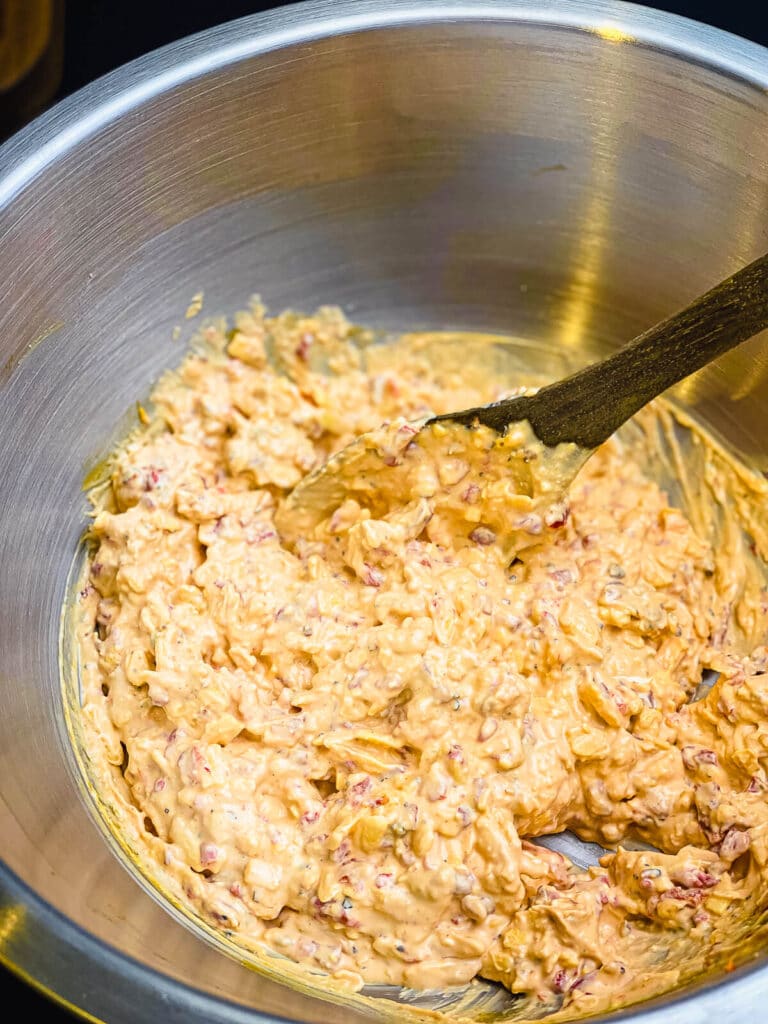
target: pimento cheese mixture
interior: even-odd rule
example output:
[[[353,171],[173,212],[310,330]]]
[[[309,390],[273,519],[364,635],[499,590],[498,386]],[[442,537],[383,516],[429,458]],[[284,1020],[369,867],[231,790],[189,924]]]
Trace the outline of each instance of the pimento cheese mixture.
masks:
[[[96,495],[87,578],[79,599],[82,720],[91,777],[107,798],[149,877],[248,949],[267,948],[356,990],[371,983],[441,990],[482,976],[528,998],[526,1005],[577,1016],[651,995],[724,960],[765,908],[768,813],[768,679],[765,646],[768,598],[755,553],[763,538],[765,488],[747,484],[713,448],[695,500],[720,504],[719,545],[706,514],[697,529],[644,471],[631,444],[612,438],[582,468],[559,515],[514,509],[516,544],[502,547],[485,517],[489,496],[483,471],[448,448],[432,462],[433,478],[450,490],[462,521],[439,513],[432,488],[406,484],[345,499],[300,535],[282,538],[274,520],[289,492],[311,471],[362,432],[496,400],[505,393],[497,380],[476,381],[405,345],[364,347],[339,311],[268,318],[257,305],[230,330],[208,328],[207,346],[163,378],[153,394],[154,418],[114,453],[109,484]],[[594,867],[581,869],[533,840],[565,829],[615,850]],[[650,438],[664,411],[657,407],[638,418]],[[720,674],[707,694],[693,700],[706,671]]]

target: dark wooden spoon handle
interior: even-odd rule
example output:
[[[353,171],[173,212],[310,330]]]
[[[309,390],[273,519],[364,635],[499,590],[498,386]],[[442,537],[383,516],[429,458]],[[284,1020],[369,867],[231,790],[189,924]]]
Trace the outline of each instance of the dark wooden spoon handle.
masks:
[[[569,441],[591,450],[599,445],[651,399],[768,326],[768,255],[764,255],[716,286],[680,312],[653,327],[609,357],[543,389],[532,396],[515,398],[439,418],[471,424],[478,420],[502,433],[512,423],[527,418],[539,440],[550,446]]]

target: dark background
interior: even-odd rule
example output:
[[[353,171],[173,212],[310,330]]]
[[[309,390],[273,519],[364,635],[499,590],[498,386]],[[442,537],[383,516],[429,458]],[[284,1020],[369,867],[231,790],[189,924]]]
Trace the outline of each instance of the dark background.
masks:
[[[62,98],[103,74],[159,46],[216,24],[275,6],[246,0],[66,0],[63,22],[63,61],[59,84],[51,102]],[[768,4],[763,0],[731,0],[725,3],[708,0],[661,0],[646,5],[709,23],[768,46]],[[17,1020],[32,1017],[39,1024],[68,1024],[73,1018],[0,968],[0,1005],[8,1012],[13,1004]]]
[[[102,74],[156,47],[219,23],[279,5],[248,0],[68,0],[65,23],[64,68],[60,96],[66,95]],[[648,6],[694,18],[768,45],[768,7],[763,0],[660,0]]]

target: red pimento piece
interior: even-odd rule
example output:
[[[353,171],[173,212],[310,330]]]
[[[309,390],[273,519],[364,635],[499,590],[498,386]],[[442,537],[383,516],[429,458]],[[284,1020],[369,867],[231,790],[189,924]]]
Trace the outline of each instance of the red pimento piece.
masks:
[[[679,886],[675,886],[660,894],[660,898],[671,899],[678,901],[690,906],[696,906],[703,900],[705,893],[700,889],[685,889]]]
[[[469,533],[469,539],[481,546],[488,546],[493,544],[496,540],[496,535],[494,531],[487,527],[483,526],[478,526]]]
[[[378,569],[372,566],[368,563],[365,563],[365,568],[366,570],[362,578],[364,583],[369,586],[380,587],[385,578],[384,574]]]
[[[731,862],[735,860],[749,849],[751,843],[751,839],[749,833],[732,827],[726,834],[720,846],[719,853],[721,858],[727,861]]]
[[[306,362],[308,361],[310,350],[315,340],[313,335],[309,332],[305,332],[300,338],[295,350],[295,354],[301,361]]]
[[[570,514],[570,509],[567,504],[554,506],[547,511],[544,516],[544,521],[549,528],[556,529],[565,525],[569,518]]]
[[[215,863],[219,856],[219,848],[213,843],[205,842],[200,844],[200,861],[203,865]]]
[[[160,483],[162,471],[154,467],[150,467],[145,471],[144,484],[144,490],[147,492],[154,490]]]

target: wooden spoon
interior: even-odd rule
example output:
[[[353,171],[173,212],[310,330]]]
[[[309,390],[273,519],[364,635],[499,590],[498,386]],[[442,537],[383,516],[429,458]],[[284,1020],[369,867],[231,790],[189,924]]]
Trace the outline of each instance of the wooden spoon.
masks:
[[[509,398],[492,404],[433,417],[417,425],[411,438],[439,423],[458,424],[468,428],[487,427],[501,436],[509,435],[511,427],[527,422],[538,443],[538,474],[557,484],[548,488],[547,500],[557,499],[554,488],[564,493],[575,475],[591,453],[649,401],[694,372],[768,326],[768,253],[741,269],[676,314],[654,326],[610,356],[532,394]],[[385,484],[380,474],[388,472],[372,435],[362,435],[298,484],[279,510],[276,524],[286,538],[304,534],[345,499],[345,489],[354,476],[367,480],[368,493],[373,494]]]
[[[768,327],[768,255],[764,255],[723,281],[681,311],[644,332],[614,354],[528,396],[516,397],[481,407],[436,417],[431,422],[450,420],[470,426],[480,422],[503,434],[513,422],[528,421],[539,440],[550,448],[567,441],[593,451],[649,401],[711,361]]]

